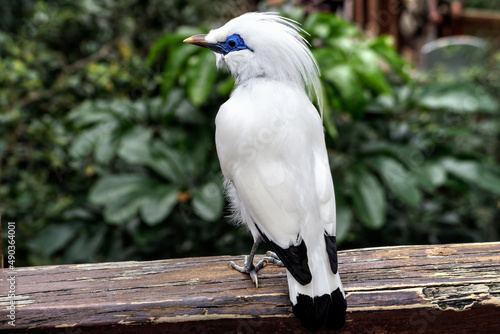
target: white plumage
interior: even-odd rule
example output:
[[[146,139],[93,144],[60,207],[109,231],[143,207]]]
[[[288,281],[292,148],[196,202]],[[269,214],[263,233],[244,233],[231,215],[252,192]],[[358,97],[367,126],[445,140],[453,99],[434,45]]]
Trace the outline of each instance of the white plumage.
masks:
[[[345,296],[337,269],[335,198],[320,114],[310,100],[316,98],[321,109],[322,96],[318,67],[296,23],[272,13],[247,13],[204,35],[189,37],[185,42],[210,48],[215,52],[218,67],[227,67],[236,79],[236,86],[229,100],[221,106],[216,118],[216,146],[228,196],[235,214],[235,220],[249,228],[257,245],[263,239],[269,243],[286,267],[291,301],[295,313],[309,329],[316,330],[325,324],[331,328],[341,328],[344,322],[346,306]],[[252,263],[256,245],[243,267],[233,266],[241,271],[249,273],[256,282],[256,272],[262,265],[255,268]]]

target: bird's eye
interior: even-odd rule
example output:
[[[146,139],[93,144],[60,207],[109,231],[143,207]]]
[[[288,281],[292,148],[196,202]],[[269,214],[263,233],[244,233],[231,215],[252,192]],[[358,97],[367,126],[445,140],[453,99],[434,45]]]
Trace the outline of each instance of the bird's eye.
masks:
[[[243,40],[240,35],[236,34],[231,34],[233,35],[228,36],[225,41],[221,42],[223,41],[217,43],[214,51],[222,54],[225,55],[231,52],[244,50],[248,50],[252,52],[254,51],[248,47]]]

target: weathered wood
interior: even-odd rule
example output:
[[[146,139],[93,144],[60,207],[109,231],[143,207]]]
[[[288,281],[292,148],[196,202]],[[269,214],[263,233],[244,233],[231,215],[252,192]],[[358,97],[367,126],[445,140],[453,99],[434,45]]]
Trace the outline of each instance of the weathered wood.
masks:
[[[259,288],[255,288],[247,276],[230,269],[227,264],[229,260],[242,261],[240,256],[225,256],[138,262],[105,263],[18,268],[16,280],[16,327],[9,327],[6,308],[10,302],[4,295],[8,270],[1,269],[0,331],[10,330],[16,332],[28,329],[34,333],[79,333],[96,332],[119,333],[193,333],[298,333],[302,331],[298,320],[293,317],[288,296],[285,269],[270,264],[260,271]],[[348,313],[344,333],[500,333],[500,242],[488,243],[424,246],[387,247],[344,251],[339,253],[339,266],[348,301]]]

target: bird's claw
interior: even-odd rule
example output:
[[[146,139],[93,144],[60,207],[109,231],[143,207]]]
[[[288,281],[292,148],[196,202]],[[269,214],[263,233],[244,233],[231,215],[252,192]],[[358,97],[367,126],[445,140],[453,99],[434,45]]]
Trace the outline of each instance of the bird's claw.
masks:
[[[237,265],[234,261],[230,261],[229,263],[232,268],[242,273],[250,274],[249,275],[251,279],[253,283],[254,282],[256,286],[257,289],[258,287],[258,277],[257,272],[265,266],[267,262],[266,260],[262,260],[257,263],[258,264],[254,266],[252,262],[250,262],[249,257],[245,255],[245,259],[244,266],[241,266]]]
[[[264,259],[267,263],[270,263],[275,264],[279,266],[284,266],[283,262],[281,261],[276,253],[269,251],[267,251],[265,256]]]
[[[255,283],[256,288],[258,288],[258,278],[257,271],[254,269],[250,271],[249,274],[252,281],[253,282]]]

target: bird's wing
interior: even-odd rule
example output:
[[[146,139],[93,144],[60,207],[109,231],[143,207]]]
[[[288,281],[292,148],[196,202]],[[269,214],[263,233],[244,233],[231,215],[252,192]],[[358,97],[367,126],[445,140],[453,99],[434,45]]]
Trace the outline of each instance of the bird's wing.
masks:
[[[240,170],[234,177],[233,182],[239,197],[244,204],[247,211],[251,214],[254,224],[261,235],[277,254],[294,277],[301,283],[306,284],[311,281],[311,274],[307,263],[303,263],[302,259],[306,258],[307,249],[302,241],[301,234],[305,217],[304,211],[301,207],[301,195],[298,190],[295,176],[284,161],[257,162]]]
[[[320,211],[321,221],[327,234],[331,236],[336,236],[336,208],[334,188],[328,157],[325,141],[320,139],[315,146],[314,163],[315,191]]]
[[[297,192],[296,186],[293,181],[294,177],[283,161],[264,161],[261,163],[256,163],[241,169],[239,173],[235,176],[233,181],[237,190],[239,195],[256,221],[260,230],[265,233],[268,238],[283,248],[290,246],[298,241],[301,225],[302,216],[298,206],[299,196]]]
[[[322,126],[319,116],[305,94],[289,94],[290,98],[285,103],[260,105],[255,103],[260,99],[246,101],[237,95],[221,108],[217,117],[217,141],[218,153],[224,174],[232,182],[245,210],[250,213],[253,222],[245,222],[249,225],[254,223],[262,236],[273,248],[297,281],[307,285],[311,279],[311,274],[307,265],[303,260],[306,256],[307,250],[302,238],[306,229],[318,236],[325,228],[324,223],[320,216],[322,210],[331,214],[331,209],[322,208],[331,203],[333,191],[324,142]],[[220,125],[230,123],[231,127],[226,129]],[[243,121],[237,118],[242,117]]]

